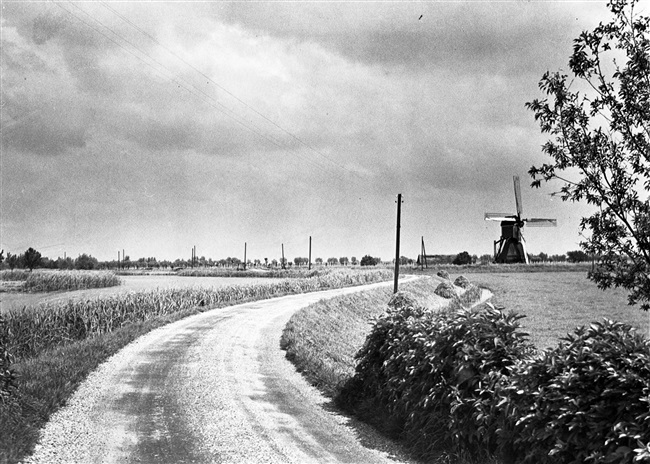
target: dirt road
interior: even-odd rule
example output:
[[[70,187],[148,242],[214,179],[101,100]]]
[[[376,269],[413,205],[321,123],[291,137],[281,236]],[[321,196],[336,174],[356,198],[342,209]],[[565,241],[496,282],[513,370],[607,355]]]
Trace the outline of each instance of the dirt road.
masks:
[[[54,415],[46,427],[35,453],[27,462],[132,463],[337,463],[376,463],[401,461],[396,455],[398,451],[367,429],[334,412],[328,400],[306,382],[280,350],[279,341],[283,327],[295,311],[318,300],[391,283],[380,284],[285,297],[214,310],[185,319],[153,331],[126,347],[89,376],[65,408]]]

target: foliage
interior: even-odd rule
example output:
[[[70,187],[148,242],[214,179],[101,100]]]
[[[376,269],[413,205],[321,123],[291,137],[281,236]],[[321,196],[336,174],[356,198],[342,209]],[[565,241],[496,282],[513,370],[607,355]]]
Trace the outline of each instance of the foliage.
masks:
[[[74,260],[74,265],[75,269],[82,270],[92,270],[98,268],[98,260],[90,255],[84,253]]]
[[[19,256],[15,255],[8,252],[6,260],[7,264],[11,270],[15,270],[14,269],[19,266],[20,260]]]
[[[584,262],[591,261],[591,257],[588,254],[581,250],[574,250],[576,251],[571,251],[567,252],[568,262],[573,263]]]
[[[24,256],[24,262],[25,266],[31,270],[40,265],[41,261],[41,253],[30,247],[25,251]]]
[[[452,283],[448,282],[441,282],[436,288],[434,292],[435,294],[444,298],[450,299],[456,297],[457,293],[456,289]]]
[[[102,288],[120,285],[120,278],[110,271],[43,271],[29,274],[23,286],[24,291],[37,292],[46,292],[64,290],[70,291],[74,290],[94,288]]]
[[[361,258],[360,265],[363,266],[373,266],[377,265],[380,261],[380,259],[378,258],[374,258],[370,255],[366,255]]]
[[[16,379],[16,375],[12,367],[13,361],[13,355],[8,351],[9,340],[12,334],[7,330],[3,330],[6,323],[5,317],[0,312],[0,407],[12,402],[16,387],[15,383]]]
[[[601,288],[622,287],[629,291],[629,304],[641,303],[643,309],[650,310],[650,202],[648,196],[650,182],[650,17],[635,15],[636,0],[610,0],[608,6],[613,16],[610,22],[584,32],[575,41],[569,67],[577,80],[586,84],[584,92],[570,90],[577,85],[565,74],[547,72],[538,85],[548,98],[527,103],[527,107],[533,111],[542,131],[554,137],[543,146],[543,150],[553,161],[529,170],[535,187],[540,187],[541,181],[560,180],[562,200],[584,201],[597,207],[595,214],[581,219],[581,230],[591,232],[580,245],[587,254],[600,257],[598,267],[589,276]]]
[[[499,394],[502,398],[497,409],[507,411],[506,421],[500,439],[513,444],[515,462],[530,463],[615,463],[646,462],[650,461],[650,341],[644,339],[626,324],[605,320],[576,330],[565,338],[557,348],[543,352],[539,357],[516,365],[508,382]]]
[[[463,251],[456,256],[453,261],[452,264],[457,265],[462,265],[471,264],[472,262],[472,258],[467,251]]]
[[[358,356],[359,361],[355,375],[342,390],[338,400],[340,404],[363,416],[370,411],[383,410],[384,424],[392,424],[392,432],[400,436],[412,451],[425,458],[430,458],[443,448],[484,457],[497,446],[496,435],[500,415],[482,416],[477,414],[483,403],[492,404],[497,385],[515,362],[529,354],[531,347],[526,341],[526,335],[518,330],[520,316],[488,307],[478,311],[434,312],[409,305],[390,309],[378,319]]]

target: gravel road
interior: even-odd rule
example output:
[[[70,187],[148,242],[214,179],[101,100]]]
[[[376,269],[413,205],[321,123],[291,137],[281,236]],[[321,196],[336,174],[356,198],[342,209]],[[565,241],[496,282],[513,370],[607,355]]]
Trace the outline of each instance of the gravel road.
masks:
[[[396,447],[363,425],[334,411],[329,400],[308,384],[288,361],[278,346],[281,333],[290,316],[297,310],[319,300],[392,283],[386,283],[277,298],[202,313],[155,330],[133,342],[103,364],[83,383],[67,405],[53,416],[44,429],[34,454],[24,462],[31,463],[357,463],[407,462]]]

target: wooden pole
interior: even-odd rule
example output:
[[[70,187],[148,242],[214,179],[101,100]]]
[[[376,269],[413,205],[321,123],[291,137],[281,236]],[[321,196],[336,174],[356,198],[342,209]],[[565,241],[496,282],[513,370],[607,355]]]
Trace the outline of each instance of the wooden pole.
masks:
[[[394,278],[394,293],[398,293],[399,266],[400,234],[401,209],[402,197],[401,192],[397,198],[397,214],[396,237],[395,267]]]
[[[311,262],[312,244],[312,238],[310,235],[309,240],[309,259],[308,270],[311,270]]]
[[[246,270],[247,250],[247,244],[245,241],[244,254],[244,262],[243,269]]]
[[[281,263],[282,269],[286,269],[285,263],[284,252],[284,246],[282,243],[282,258]]]

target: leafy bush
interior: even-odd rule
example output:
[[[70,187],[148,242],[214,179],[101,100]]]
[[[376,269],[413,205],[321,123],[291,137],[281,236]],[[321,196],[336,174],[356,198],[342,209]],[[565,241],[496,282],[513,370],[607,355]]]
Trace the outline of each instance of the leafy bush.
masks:
[[[451,283],[447,282],[441,282],[437,287],[434,292],[435,294],[440,296],[444,298],[450,299],[458,296],[455,287]]]
[[[440,270],[437,272],[437,276],[441,277],[441,278],[449,280],[450,279],[450,275],[448,271],[444,270]]]
[[[380,258],[375,258],[369,255],[364,255],[366,256],[363,256],[360,262],[361,267],[362,266],[374,266],[380,263],[381,262]]]
[[[605,320],[585,328],[580,328],[564,339],[557,348],[543,352],[540,356],[519,365],[513,371],[509,382],[500,393],[502,400],[500,407],[506,410],[509,423],[505,424],[501,433],[501,440],[510,444],[516,463],[613,463],[650,462],[650,343],[626,324]]]
[[[337,400],[340,405],[366,419],[371,418],[386,431],[402,438],[412,451],[425,458],[430,458],[443,448],[484,457],[497,446],[496,429],[499,424],[499,416],[483,417],[478,413],[485,409],[494,409],[496,388],[513,364],[530,353],[532,349],[525,339],[527,335],[518,331],[521,316],[485,306],[481,311],[431,312],[415,306],[388,309],[386,314],[378,319],[357,357],[359,361],[355,375],[343,388]]]
[[[467,251],[463,251],[456,256],[453,261],[452,264],[457,265],[464,265],[471,264],[472,262],[472,258]]]
[[[465,277],[461,275],[455,279],[454,284],[455,285],[464,289],[467,289],[471,284],[471,282]]]

